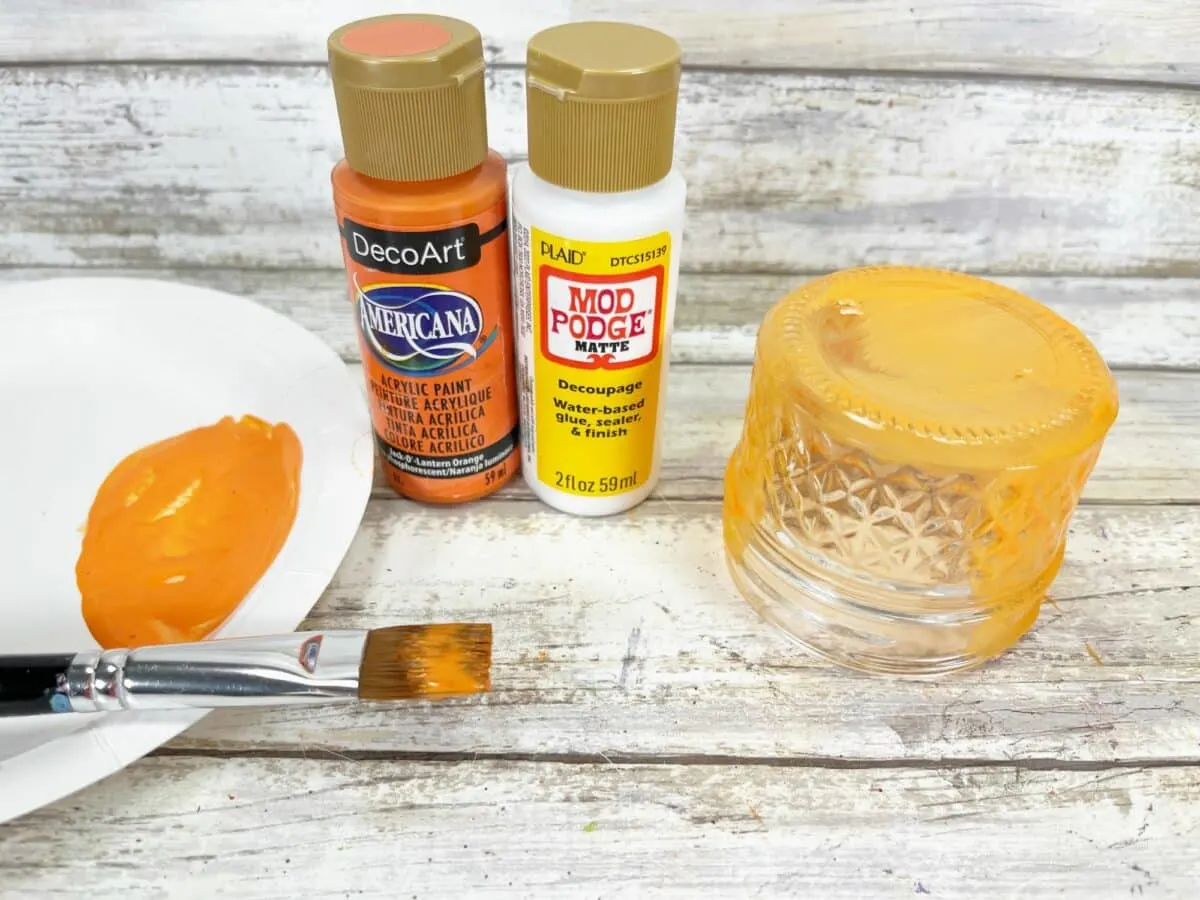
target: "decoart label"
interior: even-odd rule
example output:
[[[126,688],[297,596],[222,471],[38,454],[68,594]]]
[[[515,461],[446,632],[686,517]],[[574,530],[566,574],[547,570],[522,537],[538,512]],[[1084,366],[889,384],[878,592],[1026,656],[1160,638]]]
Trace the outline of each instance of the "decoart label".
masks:
[[[482,488],[508,476],[518,464],[519,429],[516,396],[512,388],[514,353],[510,331],[511,307],[505,203],[501,202],[470,219],[435,230],[393,229],[339,215],[343,249],[377,447],[388,474],[403,492],[429,496],[451,480],[468,479]]]
[[[471,223],[430,231],[396,231],[373,227],[345,217],[341,230],[347,257],[358,264],[376,271],[395,274],[434,275],[458,271],[478,265],[481,259],[483,244],[504,233],[502,222],[499,232],[482,236],[478,224]]]

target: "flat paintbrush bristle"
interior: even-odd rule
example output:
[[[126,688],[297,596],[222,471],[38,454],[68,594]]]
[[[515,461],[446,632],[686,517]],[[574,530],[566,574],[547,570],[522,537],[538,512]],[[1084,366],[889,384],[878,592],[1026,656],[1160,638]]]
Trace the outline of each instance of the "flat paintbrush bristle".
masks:
[[[359,671],[358,697],[364,700],[396,700],[449,697],[489,692],[492,642],[491,624],[434,624],[390,627],[369,631]]]

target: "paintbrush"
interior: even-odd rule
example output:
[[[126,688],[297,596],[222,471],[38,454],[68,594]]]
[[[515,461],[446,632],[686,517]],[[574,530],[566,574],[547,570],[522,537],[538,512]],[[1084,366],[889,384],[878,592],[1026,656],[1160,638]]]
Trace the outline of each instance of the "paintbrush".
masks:
[[[387,627],[368,631],[342,630],[227,639],[64,654],[0,656],[0,717],[138,710],[288,705],[356,701],[395,701],[468,695],[490,691],[492,632],[489,624],[431,624]]]

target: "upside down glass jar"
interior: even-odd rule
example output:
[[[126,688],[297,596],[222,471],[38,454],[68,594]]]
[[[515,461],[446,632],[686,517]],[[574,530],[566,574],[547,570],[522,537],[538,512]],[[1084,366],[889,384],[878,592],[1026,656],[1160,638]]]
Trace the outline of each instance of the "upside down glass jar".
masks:
[[[1115,382],[1099,353],[1077,328],[1037,302],[1015,291],[976,277],[937,270],[902,267],[871,267],[841,272],[812,281],[776,303],[760,327],[742,435],[725,469],[724,535],[728,567],[739,590],[758,612],[801,645],[841,665],[874,673],[933,675],[977,666],[1009,649],[1031,626],[1063,559],[1067,527],[1119,407]]]

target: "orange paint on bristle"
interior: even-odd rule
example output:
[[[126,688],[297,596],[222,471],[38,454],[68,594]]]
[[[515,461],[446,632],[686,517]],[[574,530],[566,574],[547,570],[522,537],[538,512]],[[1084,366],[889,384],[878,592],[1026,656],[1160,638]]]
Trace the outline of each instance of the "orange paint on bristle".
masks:
[[[75,573],[85,622],[95,639],[104,649],[203,640],[227,620],[277,557],[292,529],[298,508],[303,449],[295,432],[285,424],[272,425],[250,415],[237,420],[231,417],[163,440],[131,453],[114,468],[100,486],[88,516]]]
[[[487,692],[491,690],[490,672],[493,629],[488,624],[437,624],[417,626],[400,626],[375,630],[368,634],[360,670],[358,697],[365,700],[389,700],[462,696]]]

